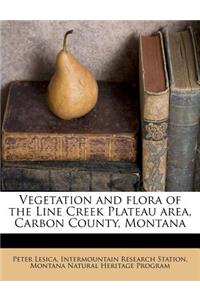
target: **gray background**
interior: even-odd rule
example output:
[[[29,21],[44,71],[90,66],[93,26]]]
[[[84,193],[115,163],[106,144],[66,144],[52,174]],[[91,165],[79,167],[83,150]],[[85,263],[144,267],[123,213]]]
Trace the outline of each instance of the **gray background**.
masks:
[[[193,24],[195,28],[200,24],[196,21],[104,21],[1,21],[1,91],[2,101],[5,102],[9,82],[15,80],[49,80],[53,73],[56,55],[62,46],[63,38],[65,32],[70,29],[74,29],[74,34],[68,37],[68,48],[77,58],[80,62],[90,69],[96,78],[100,80],[119,81],[137,81],[138,73],[138,37],[140,33],[146,34],[150,34],[167,25],[173,30],[181,30],[187,25]]]

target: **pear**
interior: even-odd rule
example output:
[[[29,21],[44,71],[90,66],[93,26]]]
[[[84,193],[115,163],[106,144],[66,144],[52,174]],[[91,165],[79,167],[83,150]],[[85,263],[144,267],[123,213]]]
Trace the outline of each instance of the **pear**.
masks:
[[[62,119],[69,120],[75,118],[79,118],[85,115],[93,109],[96,104],[98,95],[98,88],[97,83],[95,79],[88,69],[81,64],[66,48],[66,44],[67,36],[73,32],[73,29],[65,33],[63,44],[63,48],[57,55],[55,72],[49,83],[48,88],[48,106],[51,111],[58,117]]]

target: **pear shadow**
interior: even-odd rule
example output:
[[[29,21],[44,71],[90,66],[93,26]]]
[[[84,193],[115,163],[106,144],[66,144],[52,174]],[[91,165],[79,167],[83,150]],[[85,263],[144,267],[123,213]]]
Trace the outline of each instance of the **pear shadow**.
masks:
[[[49,81],[54,72],[56,55],[55,54],[53,50],[49,48],[49,45],[47,41],[38,40],[36,50],[33,54],[32,56],[28,67],[30,76],[29,78],[20,78],[17,80],[23,80],[42,81]],[[5,110],[8,94],[10,84],[12,80],[1,87],[1,128],[2,126],[3,119],[5,111]],[[47,48],[48,46],[48,50],[47,52]]]
[[[30,73],[32,74],[31,77],[36,81],[49,81],[54,72],[55,62],[55,54],[53,53],[47,57],[42,51],[37,51],[35,54],[35,59],[31,66],[30,67]]]
[[[37,39],[34,43],[35,46],[33,50],[32,60],[30,61],[29,70],[29,74],[31,74],[31,79],[37,81],[50,80],[50,79],[54,72],[56,58],[56,54],[51,44],[52,43],[47,40]]]

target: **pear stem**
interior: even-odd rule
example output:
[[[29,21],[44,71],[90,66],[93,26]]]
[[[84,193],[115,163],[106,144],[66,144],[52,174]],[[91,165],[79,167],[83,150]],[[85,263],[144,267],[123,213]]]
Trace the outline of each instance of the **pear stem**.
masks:
[[[63,51],[66,51],[67,52],[66,46],[66,42],[67,38],[68,35],[73,33],[73,30],[70,30],[66,32],[64,37],[63,44]]]

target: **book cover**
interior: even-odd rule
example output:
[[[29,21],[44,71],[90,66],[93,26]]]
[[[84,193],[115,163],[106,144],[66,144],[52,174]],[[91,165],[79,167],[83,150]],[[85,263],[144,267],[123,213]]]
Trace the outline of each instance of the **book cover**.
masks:
[[[193,191],[194,171],[197,143],[197,138],[199,127],[200,87],[198,84],[197,70],[195,56],[195,50],[190,29],[180,32],[165,32],[166,51],[168,60],[168,64],[170,81],[170,102],[169,125],[169,137],[167,169],[167,191]]]
[[[200,191],[200,132],[199,130],[197,145],[197,149],[195,161],[195,169],[194,186],[194,190],[196,191]]]
[[[199,119],[199,131],[197,143],[197,148],[196,159],[195,170],[194,187],[195,191],[200,191],[200,117]],[[196,64],[197,68],[198,82],[200,85],[200,32],[195,32],[193,36],[194,38],[194,42],[196,49],[196,58],[197,62]]]
[[[118,161],[122,160],[135,161],[137,153],[137,135],[138,127],[137,100],[130,85],[117,83],[111,83],[99,82],[99,98],[96,107],[88,114],[81,118],[68,121],[60,120],[49,111],[46,102],[47,82],[22,82],[20,81],[11,83],[5,114],[2,132],[2,152],[3,160],[10,161],[23,161],[78,160],[103,160]]]
[[[135,163],[129,162],[93,161],[70,161],[66,162],[62,161],[52,162],[46,162],[4,162],[2,166],[2,190],[5,191],[86,191],[100,191],[104,192],[109,191],[136,191],[140,189],[140,171],[138,167]]]
[[[165,191],[166,171],[167,149],[167,136],[169,107],[169,94],[168,81],[162,35],[163,34],[159,33],[152,36],[140,36],[140,102],[142,126],[142,163],[143,185],[145,191]]]
[[[118,296],[122,298],[140,298],[143,290],[147,292],[147,298],[159,293],[159,299],[163,295],[170,299],[179,299],[185,282],[181,284],[177,298],[171,291],[169,298],[164,281],[171,281],[172,286],[176,285],[175,281],[200,281],[200,198],[198,192],[166,192],[143,191],[140,185],[141,172],[138,158],[141,154],[138,141],[136,162],[125,138],[120,141],[120,152],[131,160],[114,161],[105,159],[106,147],[103,137],[112,135],[107,126],[117,129],[114,134],[135,134],[138,140],[141,136],[137,131],[139,112],[130,108],[129,101],[123,97],[128,92],[129,100],[137,100],[139,64],[138,50],[140,41],[139,34],[145,32],[146,37],[152,37],[152,32],[158,32],[159,28],[170,23],[171,28],[182,29],[186,26],[184,21],[87,21],[40,21],[36,21],[3,21],[1,25],[1,48],[3,55],[1,71],[4,82],[4,100],[7,99],[7,85],[13,80],[43,80],[38,82],[22,81],[15,81],[10,90],[9,102],[12,98],[13,110],[9,109],[11,102],[7,106],[3,128],[3,135],[10,134],[6,148],[9,152],[9,159],[2,160],[1,174],[2,178],[0,210],[0,281],[43,281],[38,285],[45,286],[45,294],[35,297],[33,285],[27,292],[25,288],[29,282],[22,283],[21,291],[17,292],[18,283],[14,286],[12,299],[24,295],[28,298],[49,299],[45,281],[50,281],[49,285],[54,287],[53,281],[68,281],[63,283],[51,293],[53,298],[71,297],[68,287],[69,281],[106,281],[106,285],[122,286],[117,281],[129,281]],[[62,46],[63,34],[73,27],[75,35],[68,45],[73,54],[90,69],[96,78],[100,78],[104,81],[115,81],[120,83],[99,84],[100,91],[99,105],[87,117],[73,121],[67,131],[64,122],[59,120],[47,110],[46,102],[47,82],[53,72],[55,56]],[[69,145],[70,155],[76,155],[79,148],[79,139],[74,140],[76,135],[84,136],[89,134],[98,136],[102,146],[93,148],[92,159],[86,160],[54,160],[55,156],[64,145],[59,140],[52,144],[52,134],[66,135],[74,143]],[[151,291],[150,286],[144,289],[144,281],[162,281],[165,288],[160,292],[156,282]],[[151,95],[153,101],[167,101],[166,94],[158,96]],[[137,297],[133,281],[143,281]],[[101,286],[98,286],[92,296],[101,298]],[[161,48],[161,35],[156,33],[156,47]],[[135,86],[136,95],[129,94],[130,83]],[[90,282],[85,294],[87,298],[94,284]],[[73,287],[72,300],[78,289],[76,282]],[[42,160],[35,162],[34,149]],[[19,134],[21,139],[17,147],[15,133]],[[25,154],[29,161],[17,159]],[[83,283],[79,299],[84,298]],[[159,132],[155,131],[154,137],[160,138]],[[187,297],[195,290],[191,289],[186,293]],[[9,294],[10,290],[7,285],[5,297]],[[127,295],[127,286],[131,286],[131,291]],[[153,102],[152,112],[158,107]],[[104,299],[110,298],[105,290]],[[95,112],[101,115],[95,120]],[[149,79],[155,78],[156,73],[151,75]],[[5,150],[5,135],[2,141]],[[159,107],[159,118],[163,107]],[[153,70],[157,71],[157,66],[153,65]],[[37,136],[39,132],[42,136],[42,140]],[[110,299],[115,299],[112,291]],[[65,288],[61,294],[61,285]],[[163,139],[164,146],[167,139]],[[161,127],[161,132],[166,126]]]

